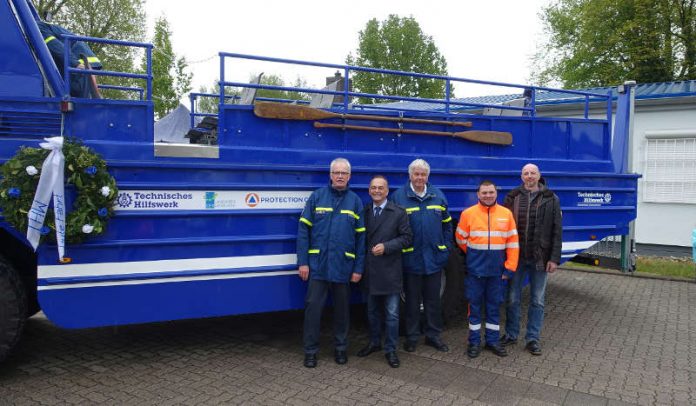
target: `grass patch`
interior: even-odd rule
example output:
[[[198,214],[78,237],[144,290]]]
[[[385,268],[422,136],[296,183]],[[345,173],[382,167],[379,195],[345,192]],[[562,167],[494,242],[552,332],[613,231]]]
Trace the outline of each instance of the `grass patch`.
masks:
[[[660,257],[648,256],[638,256],[636,266],[636,272],[639,273],[659,275],[673,277],[696,279],[696,265],[691,258]],[[590,265],[568,261],[562,265],[564,267],[573,269],[590,270],[595,270],[599,267]]]
[[[649,256],[637,257],[636,271],[640,273],[645,273],[694,279],[696,276],[696,265],[691,258],[653,257]]]

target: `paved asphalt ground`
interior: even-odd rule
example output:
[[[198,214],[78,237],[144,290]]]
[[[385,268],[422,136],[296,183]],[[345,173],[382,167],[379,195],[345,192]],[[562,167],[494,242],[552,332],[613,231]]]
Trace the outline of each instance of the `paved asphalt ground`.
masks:
[[[352,355],[366,343],[366,328],[359,326],[352,328],[349,364],[342,366],[333,363],[329,321],[325,326],[318,368],[302,368],[301,333],[302,313],[296,312],[84,330],[59,330],[39,314],[30,320],[19,352],[0,368],[0,405],[51,404],[315,404],[319,405],[384,404],[614,405],[627,404],[655,404],[696,405],[696,284],[691,283],[562,270],[550,278],[547,293],[547,315],[543,338],[543,356],[530,356],[519,343],[507,358],[499,358],[487,351],[473,361],[465,355],[466,324],[463,319],[450,324],[443,336],[452,351],[443,354],[421,344],[414,354],[400,352],[402,368],[390,369],[380,353],[362,359]]]

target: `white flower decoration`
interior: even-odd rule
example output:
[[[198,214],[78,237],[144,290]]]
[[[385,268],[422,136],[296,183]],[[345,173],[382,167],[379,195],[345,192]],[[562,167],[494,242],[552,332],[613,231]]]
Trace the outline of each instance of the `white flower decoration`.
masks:
[[[86,234],[90,234],[94,229],[94,226],[93,226],[89,224],[84,224],[82,228],[82,232]]]
[[[38,170],[34,166],[30,165],[25,168],[28,175],[33,176],[37,174],[38,174]]]
[[[107,186],[105,186],[100,189],[101,194],[105,197],[107,197],[110,195],[111,191],[111,189]]]

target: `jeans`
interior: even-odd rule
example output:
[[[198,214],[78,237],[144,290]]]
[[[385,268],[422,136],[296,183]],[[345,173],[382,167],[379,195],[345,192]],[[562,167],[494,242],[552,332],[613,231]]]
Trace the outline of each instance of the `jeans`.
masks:
[[[319,348],[320,328],[321,315],[328,295],[328,291],[331,289],[334,306],[334,340],[335,350],[341,351],[345,351],[347,347],[347,339],[349,324],[349,307],[350,287],[348,283],[336,283],[320,280],[314,280],[310,279],[308,288],[305,299],[304,331],[303,335],[304,349],[305,354],[316,354]]]
[[[439,340],[443,325],[440,294],[442,271],[429,275],[404,273],[404,286],[406,302],[406,340],[411,343],[416,343],[420,336],[420,305],[422,296],[425,316],[425,336],[430,339],[435,340]]]
[[[528,311],[527,332],[526,330],[525,342],[540,341],[540,332],[542,328],[544,315],[544,300],[547,277],[547,273],[544,268],[537,270],[536,264],[532,261],[528,261],[522,260],[519,265],[510,282],[508,288],[506,312],[506,324],[505,328],[507,336],[513,339],[517,339],[519,334],[520,326],[521,299],[522,286],[526,275],[529,277],[530,287],[530,301]]]
[[[381,345],[381,334],[382,326],[384,325],[385,331],[384,351],[387,353],[395,351],[398,343],[399,323],[399,303],[400,299],[399,294],[393,294],[389,295],[369,295],[367,300],[368,316],[370,335],[370,343],[376,346]],[[384,324],[382,322],[382,311],[384,311],[385,319]]]

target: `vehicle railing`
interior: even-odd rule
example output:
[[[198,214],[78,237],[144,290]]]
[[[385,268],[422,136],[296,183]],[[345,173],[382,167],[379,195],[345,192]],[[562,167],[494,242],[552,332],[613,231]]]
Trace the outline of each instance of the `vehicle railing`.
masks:
[[[203,98],[218,98],[220,94],[207,93],[193,92],[189,94],[190,108],[190,128],[194,128],[196,124],[196,117],[216,117],[218,114],[212,113],[197,112],[196,107],[198,99]],[[234,95],[225,95],[225,100],[234,99],[240,96]]]
[[[138,92],[138,98],[141,102],[143,99],[144,89],[140,87],[136,87],[124,86],[113,85],[99,84],[98,87],[99,89],[114,90],[126,92]]]
[[[190,106],[190,125],[193,129],[196,125],[196,117],[217,116],[215,113],[208,113],[198,112],[197,105],[197,101],[201,98],[219,98],[219,94],[207,93],[194,92],[189,94]],[[256,97],[256,100],[265,101],[286,103],[309,104],[309,101],[305,100],[295,100],[280,98]],[[235,100],[240,100],[242,96],[236,95],[225,95],[226,104],[231,98],[233,104]]]
[[[153,45],[148,43],[142,43],[83,36],[71,35],[64,35],[64,42],[65,55],[64,62],[64,77],[63,86],[64,94],[70,94],[70,74],[80,74],[141,79],[146,81],[146,101],[152,101],[152,53]],[[130,47],[145,48],[146,60],[146,74],[99,70],[89,70],[69,67],[70,55],[70,46],[73,41],[78,41],[100,43],[110,45],[126,46]]]
[[[599,101],[607,103],[607,122],[611,121],[611,111],[612,93],[606,94],[583,91],[556,89],[544,87],[463,78],[447,76],[356,66],[277,58],[235,53],[220,52],[220,100],[223,96],[227,86],[234,87],[262,89],[343,96],[342,111],[347,112],[351,106],[348,101],[353,97],[395,101],[430,103],[442,105],[444,113],[448,114],[455,110],[466,108],[492,108],[506,110],[521,111],[523,115],[535,117],[538,105],[537,98],[538,93],[547,91],[579,97],[584,104],[584,118],[589,119],[590,103]],[[344,83],[350,83],[351,73],[360,72],[402,76],[424,79],[444,80],[445,98],[439,99],[386,95],[350,91],[350,86],[344,86],[344,90],[334,90],[235,82],[225,80],[225,62],[227,58],[234,59],[243,59],[295,65],[321,67],[342,70]],[[520,96],[526,93],[529,97],[529,105],[524,107],[471,102],[453,99],[451,93],[452,84],[460,83],[520,89]],[[378,105],[362,104],[363,109],[371,108]],[[391,105],[390,107],[398,110],[398,106]],[[432,110],[423,110],[432,114]]]

